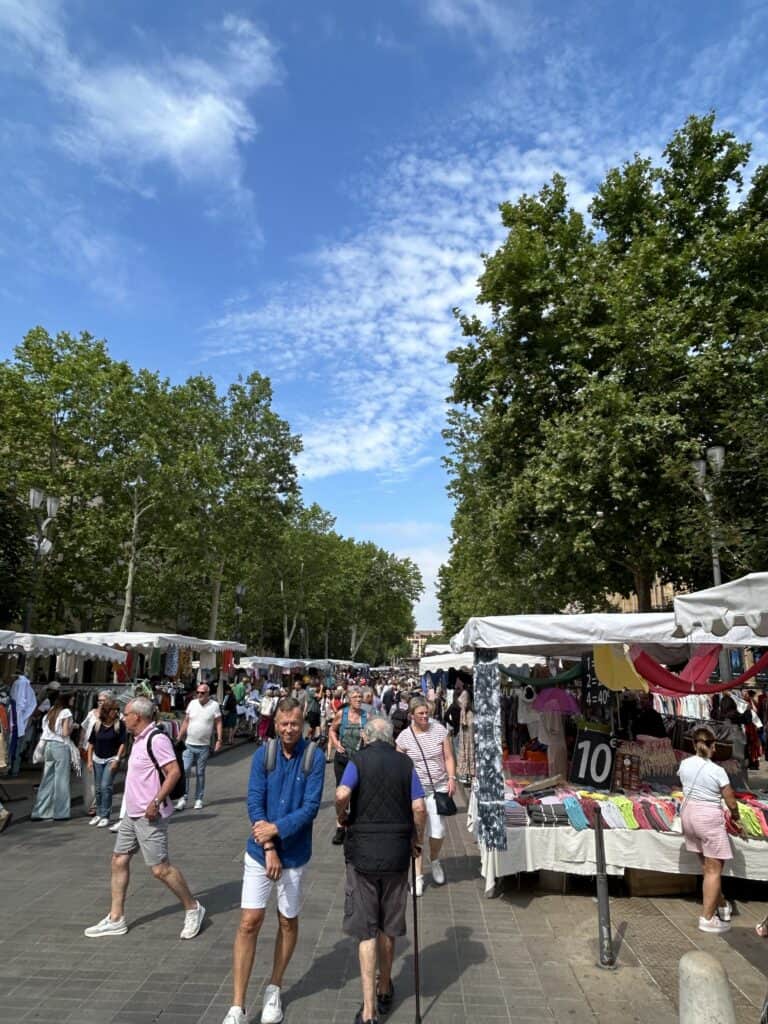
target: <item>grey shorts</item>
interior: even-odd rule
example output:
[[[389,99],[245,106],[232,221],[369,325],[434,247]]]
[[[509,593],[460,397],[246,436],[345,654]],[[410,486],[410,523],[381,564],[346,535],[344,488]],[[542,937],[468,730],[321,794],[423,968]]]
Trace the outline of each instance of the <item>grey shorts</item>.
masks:
[[[392,937],[403,936],[406,932],[406,916],[408,881],[408,869],[397,875],[366,875],[357,871],[347,862],[346,870],[343,932],[361,941],[375,938],[379,932]]]
[[[160,818],[151,823],[146,817],[133,818],[126,816],[120,820],[114,850],[115,854],[131,855],[140,849],[146,866],[152,867],[168,860],[168,827],[166,819]]]

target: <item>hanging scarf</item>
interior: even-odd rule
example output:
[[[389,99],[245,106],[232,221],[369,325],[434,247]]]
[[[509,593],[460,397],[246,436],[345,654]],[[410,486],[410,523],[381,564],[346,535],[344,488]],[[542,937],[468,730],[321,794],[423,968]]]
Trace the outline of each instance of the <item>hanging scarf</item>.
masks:
[[[498,667],[499,671],[511,679],[522,684],[529,684],[541,688],[552,686],[558,683],[572,681],[581,677],[582,673],[582,667],[580,663],[569,669],[554,676],[548,676],[544,678],[539,678],[523,675],[512,670],[498,663]]]
[[[719,693],[742,687],[746,682],[768,665],[768,651],[766,651],[752,667],[736,679],[729,682],[711,685],[705,682],[687,681],[669,670],[645,652],[633,646],[630,650],[630,656],[638,673],[649,682],[652,692],[678,695]]]

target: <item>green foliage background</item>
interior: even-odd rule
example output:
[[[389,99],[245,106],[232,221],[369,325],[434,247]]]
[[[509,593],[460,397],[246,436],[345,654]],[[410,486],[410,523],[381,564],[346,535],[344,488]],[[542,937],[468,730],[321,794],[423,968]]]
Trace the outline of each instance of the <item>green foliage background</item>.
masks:
[[[768,463],[766,448],[768,304],[768,167],[755,168],[747,187],[742,176],[751,148],[717,126],[712,115],[691,118],[671,139],[658,166],[640,155],[608,173],[593,198],[587,219],[569,205],[566,182],[558,175],[536,194],[499,207],[507,238],[495,253],[485,256],[477,300],[488,316],[457,315],[466,341],[448,356],[456,367],[448,429],[450,489],[456,501],[450,560],[441,570],[439,593],[444,628],[456,631],[470,615],[605,609],[610,595],[636,593],[647,610],[653,578],[679,585],[712,585],[710,536],[717,536],[726,578],[767,565]],[[690,466],[712,444],[724,444],[727,454],[723,475],[711,481],[713,502],[708,508]]]

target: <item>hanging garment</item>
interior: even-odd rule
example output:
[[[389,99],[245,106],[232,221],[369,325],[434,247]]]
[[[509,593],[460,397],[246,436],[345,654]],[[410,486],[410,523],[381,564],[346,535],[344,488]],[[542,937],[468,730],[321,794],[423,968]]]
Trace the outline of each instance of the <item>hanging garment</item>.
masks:
[[[744,683],[768,666],[768,651],[765,652],[754,666],[735,680],[725,683],[711,685],[707,683],[686,682],[681,677],[670,671],[641,649],[633,646],[630,650],[630,655],[637,670],[651,685],[652,690],[659,689],[682,695],[701,693],[718,693],[742,687]]]

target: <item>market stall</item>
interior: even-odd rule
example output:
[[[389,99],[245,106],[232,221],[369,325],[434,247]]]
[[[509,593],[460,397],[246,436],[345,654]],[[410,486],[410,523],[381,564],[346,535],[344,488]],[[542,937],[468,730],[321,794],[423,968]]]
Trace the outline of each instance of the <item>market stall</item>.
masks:
[[[654,613],[634,615],[610,614],[494,617],[470,620],[452,642],[456,653],[474,652],[474,674],[477,775],[472,797],[471,816],[489,889],[500,875],[543,869],[584,874],[594,872],[594,842],[589,815],[600,814],[606,827],[606,850],[611,873],[622,873],[629,868],[684,874],[700,872],[697,859],[687,856],[676,819],[675,755],[668,740],[649,741],[630,750],[618,745],[608,727],[586,728],[578,734],[568,781],[562,776],[531,799],[525,793],[526,778],[508,778],[502,758],[501,709],[498,651],[533,652],[558,657],[579,657],[600,648],[615,647],[625,661],[628,651],[639,651],[673,664],[689,658],[698,643],[718,649],[718,638],[698,628],[684,636],[676,636],[673,614]],[[768,827],[756,829],[751,839],[734,838],[735,857],[730,867],[732,874],[768,878]],[[728,632],[728,645],[757,646],[761,639],[743,625]],[[638,769],[644,758],[652,766],[658,758],[668,762],[656,778]]]

